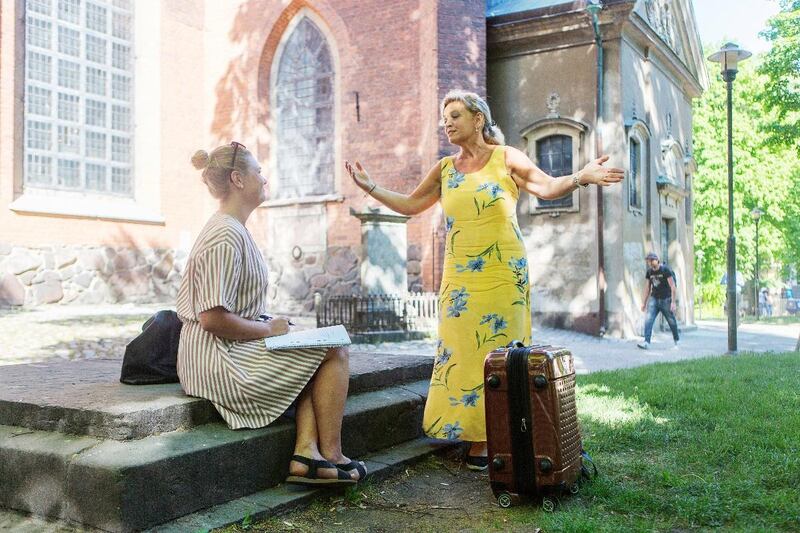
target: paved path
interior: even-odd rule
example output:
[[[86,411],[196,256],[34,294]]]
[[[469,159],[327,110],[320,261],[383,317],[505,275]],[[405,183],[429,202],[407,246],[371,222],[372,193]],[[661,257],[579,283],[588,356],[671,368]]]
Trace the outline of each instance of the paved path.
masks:
[[[85,306],[44,306],[35,310],[20,310],[0,309],[0,365],[63,359],[73,360],[100,357],[123,357],[125,344],[139,332],[143,321],[164,305],[126,305]],[[636,341],[597,337],[565,330],[540,327],[534,327],[533,338],[539,342],[565,346],[572,350],[579,373],[637,366],[654,362],[677,360],[724,354],[727,350],[727,323],[720,321],[700,321],[697,328],[684,332],[679,350],[672,349],[670,333],[655,332],[651,349],[646,351],[636,348]],[[794,349],[800,330],[800,324],[784,325],[746,324],[740,326],[738,333],[739,351],[789,351]],[[365,344],[353,345],[354,350],[385,353],[434,355],[435,340],[424,340],[374,345]],[[299,318],[300,327],[314,327],[313,318]]]

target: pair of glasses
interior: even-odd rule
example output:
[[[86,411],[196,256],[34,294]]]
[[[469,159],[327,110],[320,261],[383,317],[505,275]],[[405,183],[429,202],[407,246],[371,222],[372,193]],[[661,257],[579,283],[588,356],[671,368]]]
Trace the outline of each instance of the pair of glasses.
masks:
[[[231,166],[231,171],[235,170],[235,164],[237,155],[239,148],[246,150],[246,147],[242,144],[236,141],[232,141],[230,145],[234,148]]]

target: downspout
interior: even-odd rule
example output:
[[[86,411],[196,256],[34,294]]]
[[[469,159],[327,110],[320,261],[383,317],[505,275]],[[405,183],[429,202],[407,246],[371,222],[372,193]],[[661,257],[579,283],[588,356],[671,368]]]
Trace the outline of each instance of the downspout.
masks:
[[[596,85],[595,106],[596,110],[595,127],[595,158],[600,157],[603,153],[603,146],[600,126],[604,112],[604,52],[598,14],[603,8],[601,0],[589,0],[586,8],[590,15],[594,33],[596,52]],[[597,268],[598,290],[598,334],[603,337],[607,330],[606,301],[606,285],[604,251],[604,222],[603,187],[596,187],[597,233],[597,248],[598,264]]]

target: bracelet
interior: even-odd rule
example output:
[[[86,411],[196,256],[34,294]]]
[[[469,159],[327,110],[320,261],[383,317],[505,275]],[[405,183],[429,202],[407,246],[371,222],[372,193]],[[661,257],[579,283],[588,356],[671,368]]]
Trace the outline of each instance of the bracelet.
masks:
[[[374,182],[373,185],[370,189],[370,190],[366,192],[365,197],[367,196],[371,196],[372,193],[377,186],[376,182],[375,184]]]
[[[573,184],[576,188],[581,187],[586,188],[590,184],[582,184],[579,182],[579,178],[578,173],[576,173],[572,175],[572,182]]]

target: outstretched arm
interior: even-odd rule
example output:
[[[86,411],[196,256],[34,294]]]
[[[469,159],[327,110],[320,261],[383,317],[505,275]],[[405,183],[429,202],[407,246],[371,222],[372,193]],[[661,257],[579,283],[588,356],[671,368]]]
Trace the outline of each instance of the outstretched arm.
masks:
[[[434,165],[419,185],[409,194],[402,194],[379,186],[372,180],[367,172],[357,160],[354,167],[346,161],[345,166],[348,173],[357,186],[387,207],[404,215],[415,215],[420,213],[432,206],[440,199],[441,187],[440,175],[441,171],[439,161]]]
[[[595,184],[599,186],[608,186],[620,182],[625,174],[623,169],[602,166],[610,157],[603,156],[589,163],[581,170],[574,174],[558,177],[551,177],[539,168],[521,151],[513,147],[506,147],[506,164],[514,180],[520,188],[542,199],[549,200],[559,198],[573,191],[577,185]]]

